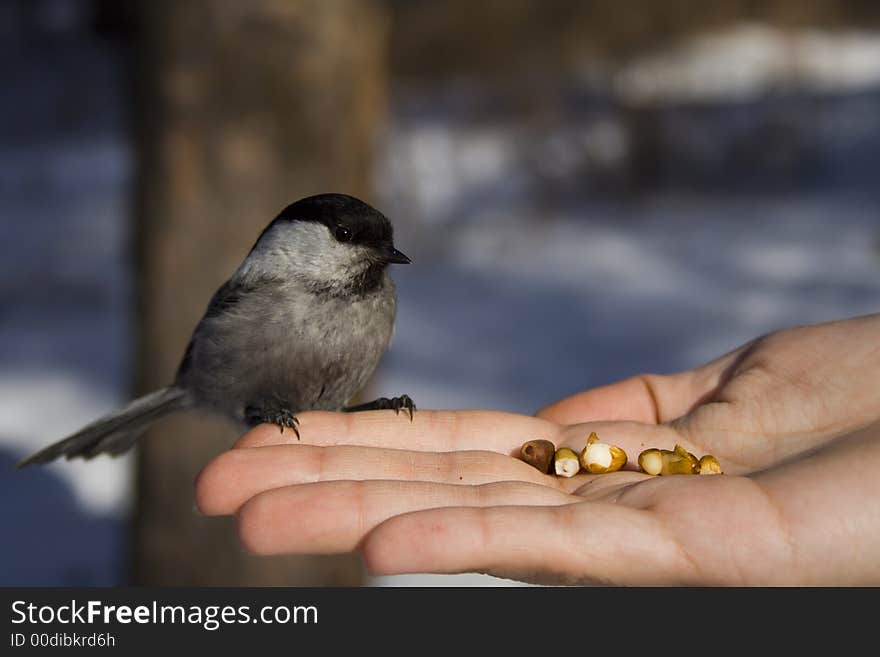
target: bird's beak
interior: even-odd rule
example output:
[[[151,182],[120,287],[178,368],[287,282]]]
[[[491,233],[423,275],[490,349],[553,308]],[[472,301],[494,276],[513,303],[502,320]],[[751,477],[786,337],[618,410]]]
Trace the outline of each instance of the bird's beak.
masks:
[[[387,263],[396,264],[409,264],[412,262],[410,258],[393,247],[385,252],[384,258]]]

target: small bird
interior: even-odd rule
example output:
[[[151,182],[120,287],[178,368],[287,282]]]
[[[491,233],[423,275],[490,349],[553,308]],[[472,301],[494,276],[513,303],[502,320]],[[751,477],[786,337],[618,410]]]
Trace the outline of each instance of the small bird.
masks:
[[[19,467],[51,461],[59,457],[89,459],[101,453],[117,455],[129,450],[154,420],[175,412],[198,408],[227,416],[243,429],[267,422],[291,430],[300,438],[297,413],[307,410],[351,411],[388,409],[408,411],[411,422],[416,405],[408,395],[381,399],[355,406],[346,406],[371,377],[392,336],[396,312],[396,289],[386,266],[412,262],[393,246],[393,226],[381,212],[351,196],[333,193],[306,197],[286,207],[264,230],[233,276],[217,290],[195,329],[172,385],[149,393],[20,462]]]

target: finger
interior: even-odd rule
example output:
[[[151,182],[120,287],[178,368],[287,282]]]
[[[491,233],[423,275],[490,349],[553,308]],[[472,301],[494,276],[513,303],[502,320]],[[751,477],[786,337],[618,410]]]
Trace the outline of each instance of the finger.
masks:
[[[548,439],[558,447],[566,446],[579,453],[584,447],[591,432],[595,431],[604,442],[611,442],[626,450],[632,470],[641,450],[650,447],[669,449],[677,442],[693,452],[694,444],[672,427],[650,423],[628,422],[593,422],[567,427],[529,416],[489,411],[418,411],[418,421],[400,423],[392,411],[370,411],[350,414],[344,413],[310,412],[299,416],[308,423],[309,435],[302,440],[317,445],[360,445],[419,451],[442,452],[457,450],[488,450],[511,456],[518,456],[522,443],[534,438]],[[264,425],[250,431],[239,440],[236,447],[303,444],[280,433],[275,427]]]
[[[572,498],[564,493],[538,485],[518,482],[499,482],[478,486],[467,486],[418,482],[386,481],[339,481],[287,487],[262,493],[248,501],[238,513],[239,538],[246,549],[254,554],[319,554],[349,552],[354,550],[368,532],[390,517],[403,513],[430,508],[450,506],[463,507],[491,505],[502,503],[555,505],[570,503]]]
[[[562,425],[594,421],[625,420],[657,424],[670,421],[687,413],[717,388],[726,371],[742,353],[743,347],[699,368],[671,375],[644,374],[611,384],[578,393],[538,410],[536,416]]]
[[[214,458],[200,473],[196,482],[196,503],[201,512],[210,515],[232,514],[250,498],[264,491],[296,484],[354,479],[417,481],[457,484],[480,484],[498,481],[523,481],[556,488],[567,486],[572,489],[582,484],[582,478],[564,479],[542,473],[518,459],[487,451],[470,451],[437,453],[382,449],[373,447],[343,446],[324,448],[307,445],[281,445],[227,451]]]
[[[577,504],[551,507],[502,506],[482,508],[441,508],[409,513],[392,517],[367,535],[361,547],[368,570],[374,574],[482,572],[498,576],[543,583],[587,583],[653,585],[687,582],[694,575],[692,566],[658,519],[648,512],[606,503],[581,502]]]
[[[560,428],[552,422],[524,415],[481,410],[459,411],[416,411],[412,422],[390,410],[351,413],[307,412],[299,415],[301,442],[321,446],[347,444],[423,451],[490,450],[505,454],[517,453],[522,443],[534,438],[553,439]],[[239,441],[235,447],[250,447],[297,442],[290,432],[282,433],[273,425],[261,425],[248,432]]]

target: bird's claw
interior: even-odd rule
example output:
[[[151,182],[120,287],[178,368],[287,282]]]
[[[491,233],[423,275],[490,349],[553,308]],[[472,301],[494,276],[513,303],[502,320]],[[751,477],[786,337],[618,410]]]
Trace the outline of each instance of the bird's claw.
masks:
[[[299,441],[301,439],[298,427],[300,420],[289,410],[285,409],[277,413],[274,419],[274,423],[278,425],[280,431],[283,435],[285,427],[292,429]]]
[[[255,426],[259,424],[274,424],[279,427],[280,433],[284,433],[285,428],[291,428],[299,441],[301,438],[298,427],[300,421],[290,409],[262,409],[250,407],[245,410],[246,419],[251,426]]]
[[[403,410],[408,411],[410,418],[411,423],[414,417],[414,411],[416,410],[416,406],[412,399],[407,395],[403,395],[399,397],[395,397],[390,400],[391,406],[395,411],[395,413],[399,415],[400,411]]]

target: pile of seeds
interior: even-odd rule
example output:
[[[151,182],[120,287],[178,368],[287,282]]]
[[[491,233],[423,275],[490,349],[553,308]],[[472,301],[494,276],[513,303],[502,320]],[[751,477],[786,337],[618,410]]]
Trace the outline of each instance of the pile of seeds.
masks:
[[[528,441],[522,445],[520,452],[521,459],[545,474],[554,474],[564,477],[571,477],[583,471],[592,474],[603,474],[620,470],[627,462],[627,456],[624,450],[618,446],[600,441],[597,435],[594,431],[589,437],[584,448],[579,454],[567,447],[556,448],[550,440],[536,439]],[[638,458],[638,464],[641,471],[651,475],[696,474],[723,474],[720,464],[713,455],[704,455],[700,459],[676,443],[673,450],[652,448],[642,451]]]

